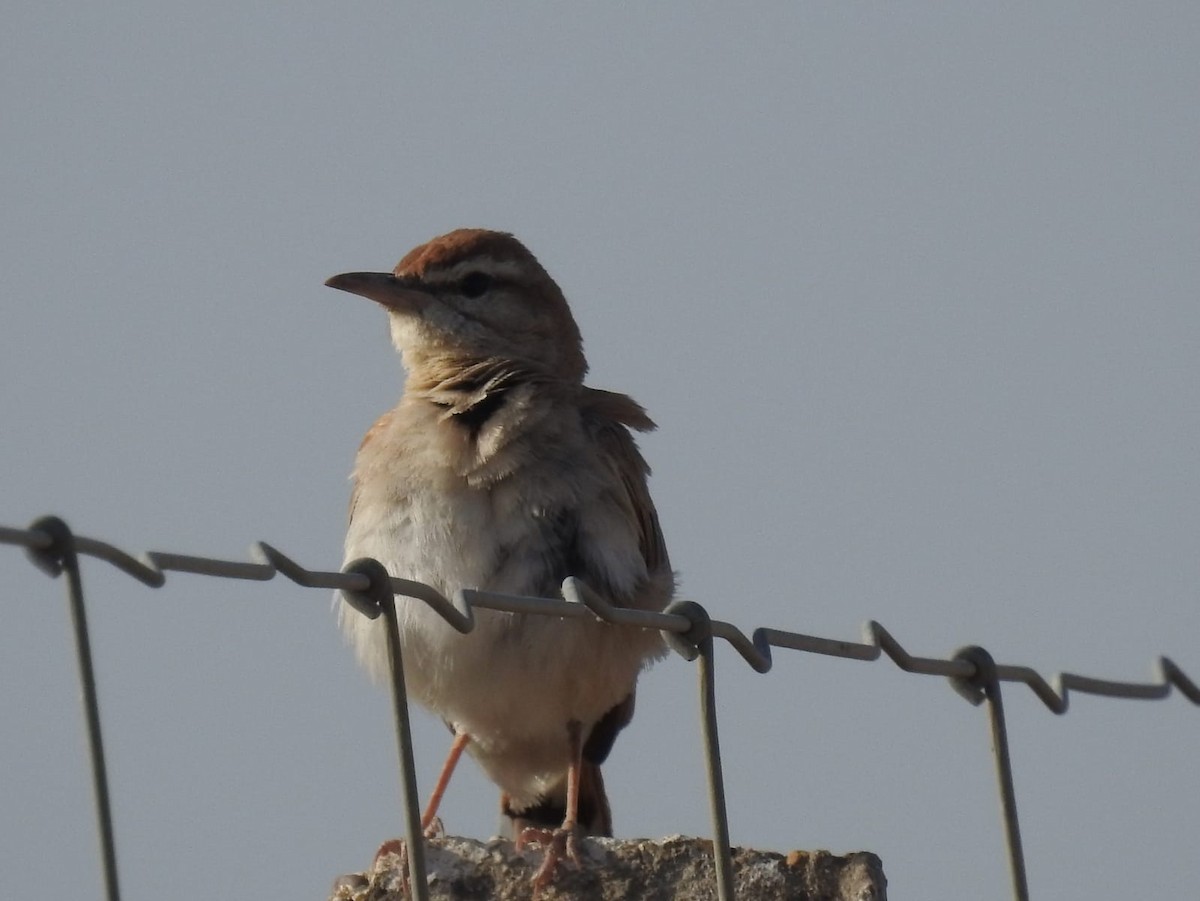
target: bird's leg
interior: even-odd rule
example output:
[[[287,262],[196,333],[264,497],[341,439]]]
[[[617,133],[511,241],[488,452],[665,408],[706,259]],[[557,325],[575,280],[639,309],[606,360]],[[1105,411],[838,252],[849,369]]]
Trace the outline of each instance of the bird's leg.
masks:
[[[569,746],[571,758],[567,774],[566,809],[563,823],[557,830],[551,830],[532,827],[523,829],[516,840],[518,848],[529,842],[534,842],[546,847],[545,858],[532,880],[535,887],[540,889],[553,882],[558,862],[564,858],[579,864],[578,841],[578,810],[582,757],[581,722],[572,719],[567,725]]]
[[[421,820],[421,827],[425,838],[434,838],[444,831],[437,812],[451,777],[462,754],[470,740],[469,734],[455,729],[455,736],[450,749]],[[390,854],[397,854],[399,858],[399,867],[407,886],[408,876],[408,849],[403,839],[393,839],[383,843],[376,852],[373,866],[377,866],[381,857]]]
[[[421,820],[421,828],[428,839],[444,833],[437,811],[452,775],[462,754],[470,740],[469,734],[456,729],[454,739],[450,749]]]

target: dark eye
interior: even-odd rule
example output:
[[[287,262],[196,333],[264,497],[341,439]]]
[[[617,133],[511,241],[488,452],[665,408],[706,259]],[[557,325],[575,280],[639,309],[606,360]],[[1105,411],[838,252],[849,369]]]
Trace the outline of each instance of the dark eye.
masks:
[[[466,298],[479,298],[488,290],[492,283],[492,277],[484,272],[476,271],[467,274],[460,283],[460,291]]]

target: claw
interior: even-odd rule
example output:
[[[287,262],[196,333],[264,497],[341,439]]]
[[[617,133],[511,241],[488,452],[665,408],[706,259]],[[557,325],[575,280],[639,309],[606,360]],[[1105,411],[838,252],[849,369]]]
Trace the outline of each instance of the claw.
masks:
[[[375,854],[372,863],[372,868],[377,867],[381,858],[388,855],[393,854],[399,855],[402,859],[406,857],[407,852],[404,839],[391,839],[381,844]]]
[[[441,838],[445,835],[445,831],[443,823],[440,817],[435,816],[424,829],[423,836],[427,839]]]
[[[378,870],[382,858],[389,855],[394,855],[398,857],[397,869],[400,876],[402,898],[412,898],[411,890],[407,843],[402,839],[391,839],[381,844],[374,857],[372,865],[372,871]]]
[[[579,849],[579,830],[575,825],[565,825],[555,830],[531,827],[522,830],[516,841],[517,850],[521,850],[526,844],[535,844],[545,848],[545,856],[541,865],[534,875],[532,882],[536,889],[544,888],[553,882],[559,862],[565,859],[577,867],[581,864]]]

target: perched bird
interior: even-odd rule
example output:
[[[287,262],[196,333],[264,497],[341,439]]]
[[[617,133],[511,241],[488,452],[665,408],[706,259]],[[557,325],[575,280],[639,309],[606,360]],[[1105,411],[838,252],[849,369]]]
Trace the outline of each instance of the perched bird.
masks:
[[[509,233],[460,228],[408,252],[392,273],[347,273],[325,284],[381,303],[389,315],[391,336],[408,372],[403,395],[366,433],[355,462],[345,558],[375,557],[394,576],[428,583],[447,595],[463,587],[527,596],[557,597],[564,577],[575,576],[616,605],[659,612],[673,596],[674,577],[647,484],[648,468],[630,432],[655,428],[643,409],[628,396],[586,387],[581,336],[561,289],[527,249]],[[437,802],[464,748],[501,790],[501,805],[519,845],[533,840],[548,847],[538,884],[552,879],[557,859],[575,856],[576,834],[611,835],[611,816],[599,768],[633,713],[638,672],[665,651],[657,632],[605,624],[591,617],[562,618],[478,609],[474,631],[460,635],[421,601],[397,597],[400,636],[408,694],[444,720],[456,736],[422,825],[434,829]],[[339,622],[362,663],[378,678],[387,674],[385,619],[370,620],[339,600]]]

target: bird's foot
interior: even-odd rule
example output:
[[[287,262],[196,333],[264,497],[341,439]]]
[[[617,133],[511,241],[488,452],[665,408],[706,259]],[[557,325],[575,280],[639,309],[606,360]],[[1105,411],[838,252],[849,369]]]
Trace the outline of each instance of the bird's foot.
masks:
[[[553,830],[543,828],[531,827],[523,829],[517,837],[516,846],[518,851],[528,844],[535,844],[545,848],[545,858],[531,881],[537,890],[553,883],[559,862],[565,859],[577,866],[581,863],[579,852],[579,830],[576,824],[565,824],[561,827]]]
[[[404,840],[398,838],[386,841],[380,845],[374,856],[372,864],[373,868],[377,867],[381,858],[391,854],[396,854],[403,860],[407,858],[407,848]]]
[[[434,817],[424,828],[423,833],[426,839],[442,838],[445,834],[444,826],[440,817]]]
[[[407,843],[402,839],[393,839],[384,842],[377,850],[372,863],[372,871],[378,871],[381,859],[390,855],[394,855],[398,857],[397,869],[400,876],[400,882],[401,896],[405,898],[412,898]]]

